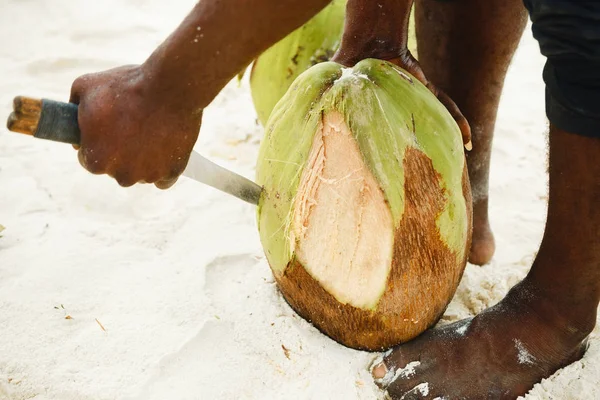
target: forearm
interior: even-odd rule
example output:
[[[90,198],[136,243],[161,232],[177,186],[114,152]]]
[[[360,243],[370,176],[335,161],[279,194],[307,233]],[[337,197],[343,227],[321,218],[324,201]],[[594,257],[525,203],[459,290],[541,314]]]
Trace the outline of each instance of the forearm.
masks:
[[[347,65],[352,65],[365,58],[393,59],[399,56],[401,52],[406,51],[407,43],[409,18],[413,0],[380,0],[376,1],[354,0],[348,0],[345,27],[340,49],[336,55],[335,60]]]
[[[267,48],[304,23],[328,4],[329,0],[200,0],[191,12],[173,34],[162,43],[143,65],[144,74],[143,79],[147,80],[154,93],[195,109],[201,109],[208,105],[228,81]]]

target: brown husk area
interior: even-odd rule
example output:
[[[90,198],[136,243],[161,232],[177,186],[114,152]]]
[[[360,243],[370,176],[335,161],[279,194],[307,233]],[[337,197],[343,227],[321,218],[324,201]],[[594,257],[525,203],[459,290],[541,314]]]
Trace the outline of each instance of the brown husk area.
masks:
[[[466,165],[463,174],[463,194],[466,201],[469,231],[464,256],[459,260],[456,253],[450,250],[440,237],[435,220],[444,207],[444,192],[439,184],[441,177],[435,170],[430,159],[418,149],[408,148],[404,158],[405,181],[405,211],[395,235],[393,261],[385,292],[375,309],[368,311],[338,302],[333,296],[324,290],[296,259],[292,260],[282,275],[276,277],[280,289],[285,299],[296,312],[325,334],[343,345],[360,350],[381,351],[414,338],[439,320],[455,292],[465,267],[471,239],[472,219],[471,195]]]

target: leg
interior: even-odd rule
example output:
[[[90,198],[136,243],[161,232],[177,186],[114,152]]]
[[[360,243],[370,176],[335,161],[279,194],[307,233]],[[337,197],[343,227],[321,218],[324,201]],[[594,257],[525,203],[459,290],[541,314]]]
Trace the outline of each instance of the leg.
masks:
[[[527,14],[521,0],[462,0],[458,1],[420,0],[416,3],[416,26],[418,45],[419,61],[427,77],[454,100],[471,125],[473,150],[467,154],[467,160],[473,196],[473,240],[469,259],[471,263],[482,265],[490,261],[495,249],[494,240],[488,221],[488,182],[491,146],[497,110],[506,72],[527,21]]]
[[[428,397],[443,396],[472,399],[494,398],[511,399],[526,393],[533,384],[580,357],[585,350],[585,341],[595,324],[600,295],[600,115],[600,28],[600,7],[599,3],[555,2],[548,0],[525,0],[532,17],[534,35],[539,41],[542,53],[549,58],[544,71],[547,113],[550,123],[549,202],[546,228],[540,249],[530,272],[524,281],[514,287],[500,303],[473,318],[427,332],[420,337],[388,354],[383,363],[374,367],[373,374],[394,398],[423,391],[424,382],[428,383]]]
[[[537,382],[582,356],[585,350],[585,339],[594,327],[600,296],[600,180],[600,130],[598,138],[575,135],[551,126],[550,139],[550,184],[548,221],[542,245],[529,275],[523,282],[513,288],[501,302],[470,320],[463,320],[451,325],[429,331],[412,342],[402,346],[386,357],[383,364],[374,367],[373,373],[394,399],[399,398],[424,382],[428,382],[429,398],[444,396],[449,398],[486,399],[512,399],[524,394]],[[399,373],[393,382],[394,371],[404,367],[410,362],[415,373]]]

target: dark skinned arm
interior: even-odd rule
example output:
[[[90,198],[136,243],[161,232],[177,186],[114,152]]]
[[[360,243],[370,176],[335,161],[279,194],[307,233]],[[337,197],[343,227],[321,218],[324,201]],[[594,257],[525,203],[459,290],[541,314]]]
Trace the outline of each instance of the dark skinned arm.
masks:
[[[348,0],[344,33],[340,48],[332,60],[347,66],[352,66],[363,59],[368,58],[375,58],[389,61],[405,69],[427,86],[446,107],[457,123],[461,130],[466,149],[470,150],[471,146],[469,124],[454,102],[445,94],[428,81],[419,64],[411,54],[407,47],[409,19],[413,0],[379,0],[375,1],[355,0]]]
[[[72,85],[71,101],[79,104],[79,123],[81,131],[81,144],[77,153],[81,164],[92,173],[112,175],[121,186],[130,186],[138,182],[154,183],[161,188],[170,187],[185,168],[200,128],[202,111],[213,99],[231,78],[271,45],[304,23],[328,4],[329,0],[201,0],[171,36],[170,35],[142,65],[126,66],[78,78]]]

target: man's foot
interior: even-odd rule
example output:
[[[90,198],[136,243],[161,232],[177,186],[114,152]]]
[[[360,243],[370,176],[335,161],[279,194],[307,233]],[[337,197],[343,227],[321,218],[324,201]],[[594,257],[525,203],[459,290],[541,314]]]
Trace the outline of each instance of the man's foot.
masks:
[[[581,358],[586,348],[585,341],[594,324],[575,323],[569,319],[569,313],[559,311],[553,298],[542,296],[526,280],[518,285],[498,304],[473,318],[428,331],[413,341],[394,349],[378,364],[373,367],[372,373],[377,382],[394,399],[513,399],[528,392],[534,384],[563,367]]]
[[[486,199],[473,204],[473,227],[472,242],[468,260],[471,263],[477,265],[484,265],[489,263],[495,252],[495,243],[494,236],[491,230],[488,217],[488,213],[487,198]]]

